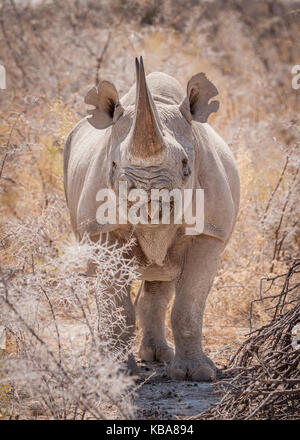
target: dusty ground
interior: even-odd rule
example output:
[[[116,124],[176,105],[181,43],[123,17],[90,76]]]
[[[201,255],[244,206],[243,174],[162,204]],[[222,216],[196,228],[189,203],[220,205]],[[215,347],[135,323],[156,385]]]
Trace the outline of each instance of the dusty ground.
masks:
[[[135,356],[140,371],[137,380],[138,388],[135,403],[136,408],[135,419],[167,419],[186,418],[197,415],[208,408],[219,399],[215,391],[212,383],[169,380],[166,373],[167,364],[139,361],[136,352],[139,347],[135,346]],[[231,327],[221,328],[205,328],[204,341],[206,351],[214,361],[220,372],[247,332],[247,328]],[[62,346],[67,346],[79,355],[84,348],[88,331],[85,325],[62,319],[59,323]],[[56,340],[51,340],[55,330],[49,325],[45,336],[50,346],[55,350]],[[108,419],[118,419],[118,414],[108,405],[103,410]]]
[[[137,407],[136,417],[142,419],[167,419],[186,418],[197,415],[208,408],[219,399],[212,383],[202,382],[179,381],[169,380],[166,371],[166,365],[158,363],[144,362],[138,361],[138,365],[140,369],[140,377],[138,381],[140,385],[135,403]],[[248,330],[246,327],[233,327],[229,326],[219,327],[218,326],[213,329],[210,327],[204,327],[204,341],[206,353],[213,359],[219,371],[217,378],[221,375],[221,371],[240,344]]]
[[[139,419],[173,420],[177,418],[184,419],[198,415],[216,402],[219,398],[212,383],[169,380],[167,373],[167,364],[140,361],[137,354],[141,338],[141,330],[137,321],[137,334],[133,349],[139,369],[139,374],[136,380],[137,388],[136,396],[134,400],[135,411],[134,418]],[[215,363],[219,371],[217,378],[221,377],[221,371],[245,337],[249,330],[247,327],[242,327],[223,320],[217,319],[217,324],[213,326],[208,322],[203,329],[203,343],[205,352]],[[83,355],[87,349],[89,331],[87,325],[79,320],[62,315],[57,320],[60,337],[61,348],[72,354],[76,359]],[[43,419],[49,417],[46,409],[40,402],[34,401],[26,391],[22,397],[22,418],[31,419]],[[54,354],[58,348],[55,326],[53,322],[44,323],[42,337]],[[115,407],[108,403],[101,405],[101,411],[107,419],[119,419],[120,415]],[[1,342],[6,345],[5,353],[14,353],[16,349],[14,341],[9,335]],[[169,319],[166,323],[168,339],[173,342]]]
[[[139,381],[141,384],[137,392],[137,396],[135,403],[137,407],[136,416],[137,419],[167,419],[185,418],[196,415],[210,407],[213,403],[217,401],[218,397],[214,392],[212,384],[203,382],[187,382],[169,380],[166,373],[166,365],[155,363],[147,363],[139,362],[140,372],[140,377]]]
[[[180,381],[169,380],[167,374],[167,364],[139,361],[137,354],[138,342],[134,352],[139,369],[137,396],[135,400],[136,411],[135,418],[140,419],[163,419],[167,420],[179,418],[186,418],[200,414],[219,399],[212,383],[202,382]],[[230,357],[238,347],[249,329],[243,327],[219,326],[213,327],[209,326],[204,328],[204,343],[206,352],[214,361],[219,371],[218,376]],[[63,345],[68,346],[79,355],[85,346],[87,330],[85,326],[62,319],[59,326]],[[109,419],[118,418],[118,414],[109,406],[103,409]],[[48,328],[49,336],[54,332],[50,325]],[[55,348],[55,340],[52,347]]]

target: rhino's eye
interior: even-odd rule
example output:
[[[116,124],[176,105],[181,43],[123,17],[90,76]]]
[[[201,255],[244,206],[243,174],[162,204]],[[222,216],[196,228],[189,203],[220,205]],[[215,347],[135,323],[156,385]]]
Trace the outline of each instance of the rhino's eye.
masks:
[[[188,164],[188,161],[185,157],[182,161],[183,173],[184,177],[187,177],[191,174],[191,170]]]
[[[118,102],[117,102],[114,107],[113,112],[113,121],[115,124],[122,115],[123,115],[124,111],[124,110],[120,103]]]

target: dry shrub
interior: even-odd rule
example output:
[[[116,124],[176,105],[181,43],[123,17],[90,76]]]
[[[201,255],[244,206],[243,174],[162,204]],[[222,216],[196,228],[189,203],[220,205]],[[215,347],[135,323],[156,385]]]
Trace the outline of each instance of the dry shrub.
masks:
[[[91,418],[96,419],[111,418],[112,414],[116,417],[128,418],[133,412],[132,398],[134,390],[134,384],[125,367],[130,347],[119,342],[128,330],[125,318],[115,296],[127,295],[127,286],[136,275],[132,261],[125,257],[133,243],[128,243],[121,248],[106,241],[93,243],[86,237],[79,243],[70,243],[61,249],[58,256],[49,245],[44,231],[48,224],[37,221],[32,223],[9,225],[8,235],[23,245],[11,250],[14,261],[0,269],[0,322],[13,337],[16,350],[1,358],[1,386],[10,386],[9,398],[6,402],[6,412],[11,417],[25,418],[80,419]],[[85,272],[88,261],[96,270],[95,276],[87,277]],[[107,294],[112,288],[115,294]]]

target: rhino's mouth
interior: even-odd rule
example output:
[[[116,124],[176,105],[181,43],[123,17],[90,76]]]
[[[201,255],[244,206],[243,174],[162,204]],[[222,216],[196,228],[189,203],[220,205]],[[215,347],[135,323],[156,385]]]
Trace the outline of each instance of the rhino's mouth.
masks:
[[[148,222],[151,224],[157,224],[152,222],[155,220],[158,221],[158,224],[163,224],[164,214],[168,212],[170,216],[170,223],[172,223],[174,212],[174,201],[170,199],[170,202],[163,202],[162,200],[156,201],[157,200],[151,201],[149,197],[147,204],[141,205],[141,207],[147,215]],[[137,203],[135,202],[127,201],[127,205],[128,209],[129,209]]]

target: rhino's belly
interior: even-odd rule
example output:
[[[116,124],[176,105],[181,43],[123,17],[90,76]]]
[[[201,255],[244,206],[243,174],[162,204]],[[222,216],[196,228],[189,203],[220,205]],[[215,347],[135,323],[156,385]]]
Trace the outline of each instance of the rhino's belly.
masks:
[[[163,266],[159,266],[154,264],[147,266],[139,266],[137,269],[140,275],[140,280],[151,281],[171,281],[175,279],[179,276],[181,269],[180,265],[170,263]]]

